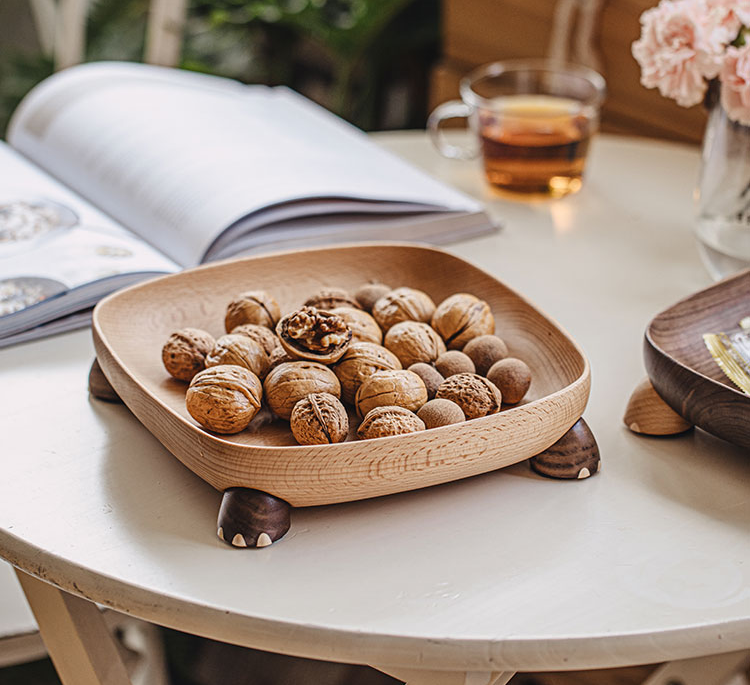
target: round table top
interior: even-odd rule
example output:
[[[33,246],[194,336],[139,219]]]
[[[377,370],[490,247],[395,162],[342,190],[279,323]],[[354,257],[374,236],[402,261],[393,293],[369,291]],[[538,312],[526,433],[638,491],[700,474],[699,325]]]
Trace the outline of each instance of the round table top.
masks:
[[[94,353],[88,329],[0,351],[3,477],[0,481],[0,555],[32,574],[97,602],[176,629],[257,648],[336,661],[431,669],[526,671],[590,668],[653,662],[740,649],[750,645],[750,461],[743,451],[698,430],[673,438],[646,438],[629,432],[621,419],[631,391],[644,375],[641,353],[644,328],[657,312],[710,283],[693,243],[691,196],[699,159],[695,148],[601,135],[593,145],[587,179],[581,193],[558,201],[515,202],[498,199],[485,187],[477,165],[440,159],[422,132],[376,135],[377,142],[487,203],[489,211],[505,224],[497,234],[452,245],[450,250],[493,273],[561,323],[584,348],[592,364],[592,393],[584,416],[596,436],[602,456],[602,473],[581,482],[538,478],[524,463],[493,473],[419,491],[353,503],[294,510],[292,528],[282,541],[262,550],[238,550],[221,543],[214,528],[221,495],[184,468],[123,407],[88,398],[87,375]]]

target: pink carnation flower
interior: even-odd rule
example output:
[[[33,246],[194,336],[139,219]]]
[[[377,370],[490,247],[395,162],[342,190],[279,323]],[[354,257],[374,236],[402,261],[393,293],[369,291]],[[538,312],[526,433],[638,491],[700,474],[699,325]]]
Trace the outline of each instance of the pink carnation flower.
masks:
[[[679,105],[687,107],[697,104],[703,99],[707,86],[705,79],[715,77],[721,68],[721,57],[704,28],[707,22],[706,5],[692,0],[661,0],[658,6],[643,13],[641,17],[642,31],[640,39],[632,44],[632,52],[641,67],[641,82],[645,87],[657,87],[662,95],[674,99]]]
[[[728,44],[735,40],[743,23],[750,19],[750,0],[704,0],[704,18],[703,22],[705,39],[709,46],[711,51],[717,54],[722,53]]]
[[[721,92],[721,102],[729,118],[745,125],[750,125],[750,44],[739,48],[729,46],[719,77],[722,83]]]

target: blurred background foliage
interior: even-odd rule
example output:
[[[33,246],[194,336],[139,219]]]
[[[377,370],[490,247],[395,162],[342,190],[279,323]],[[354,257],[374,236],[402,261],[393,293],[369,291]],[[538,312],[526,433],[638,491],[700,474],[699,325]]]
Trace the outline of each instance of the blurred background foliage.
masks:
[[[190,0],[181,67],[234,78],[250,84],[288,85],[365,130],[424,127],[429,67],[437,56],[439,40],[439,0]],[[142,59],[149,0],[92,0],[87,29],[87,60],[116,59],[138,61]],[[53,72],[51,58],[40,51],[14,46],[0,50],[0,132],[4,132],[12,110],[31,87]]]

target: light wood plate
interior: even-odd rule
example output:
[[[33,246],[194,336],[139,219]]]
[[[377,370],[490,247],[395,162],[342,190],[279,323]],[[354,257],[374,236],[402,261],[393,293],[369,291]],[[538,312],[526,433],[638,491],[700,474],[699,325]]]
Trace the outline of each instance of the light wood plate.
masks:
[[[551,446],[581,417],[590,391],[590,368],[584,353],[565,331],[518,294],[487,273],[446,252],[421,246],[380,244],[307,250],[215,263],[136,285],[108,297],[96,307],[93,319],[94,339],[100,366],[118,394],[138,418],[182,463],[220,491],[236,485],[268,492],[296,506],[318,505],[368,498],[434,485],[498,469],[534,456]],[[305,299],[322,287],[338,286],[353,290],[371,280],[423,289],[437,302],[456,292],[470,292],[488,301],[495,315],[498,334],[508,343],[511,354],[525,360],[532,370],[533,382],[523,403],[488,417],[408,435],[316,446],[297,446],[285,421],[268,421],[257,417],[246,431],[232,436],[217,436],[199,427],[184,409],[186,385],[170,378],[161,364],[161,348],[168,336],[180,327],[193,326],[221,336],[226,305],[240,291],[262,288],[272,293],[285,313],[299,307]]]
[[[750,270],[719,282],[675,304],[659,314],[650,322],[645,333],[644,358],[646,369],[654,389],[671,408],[689,422],[739,446],[750,447],[750,397],[737,388],[714,361],[704,343],[702,334],[726,332],[737,328],[741,319],[750,315]]]

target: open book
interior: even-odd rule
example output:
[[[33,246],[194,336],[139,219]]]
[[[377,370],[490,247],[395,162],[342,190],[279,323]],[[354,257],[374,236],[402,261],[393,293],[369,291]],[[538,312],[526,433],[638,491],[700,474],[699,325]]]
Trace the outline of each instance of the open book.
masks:
[[[203,262],[261,250],[295,248],[325,243],[388,239],[443,243],[492,231],[493,226],[476,201],[442,184],[374,145],[361,131],[288,89],[246,85],[223,78],[132,63],[104,62],[77,66],[48,78],[29,93],[15,113],[8,131],[8,144],[0,143],[0,346],[87,324],[90,307],[111,291],[154,274],[171,272]]]

